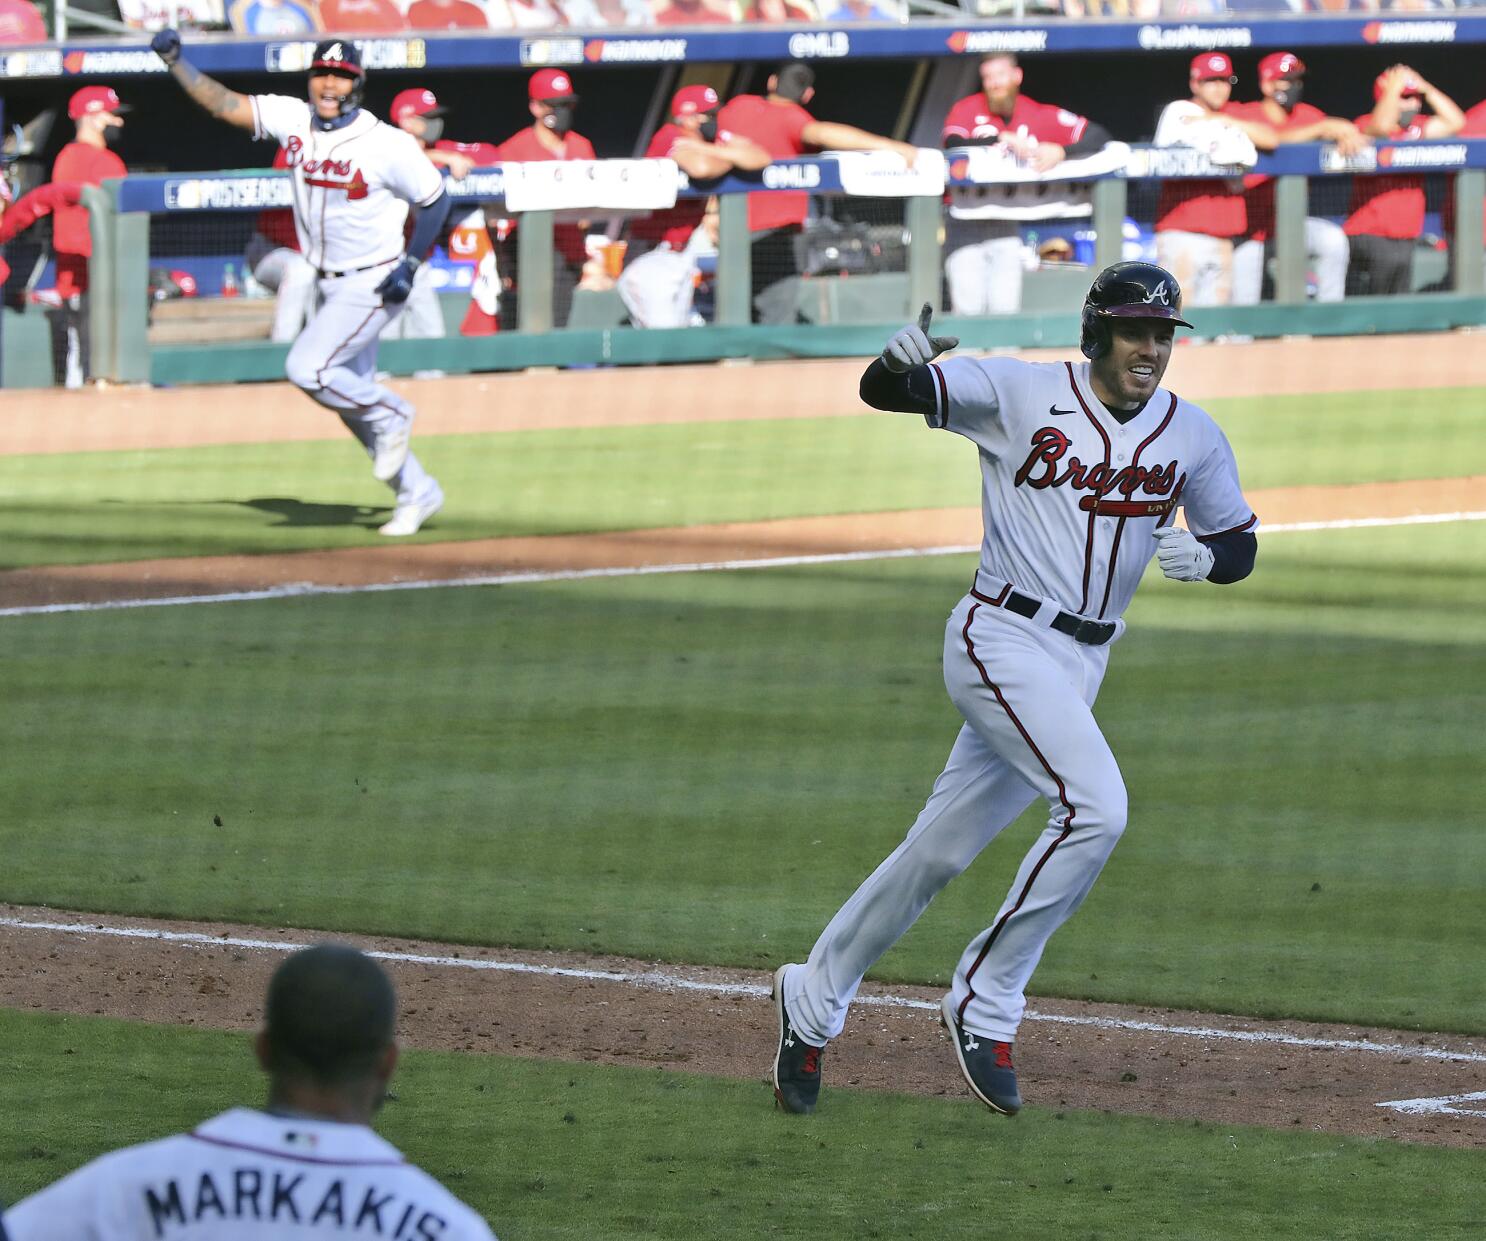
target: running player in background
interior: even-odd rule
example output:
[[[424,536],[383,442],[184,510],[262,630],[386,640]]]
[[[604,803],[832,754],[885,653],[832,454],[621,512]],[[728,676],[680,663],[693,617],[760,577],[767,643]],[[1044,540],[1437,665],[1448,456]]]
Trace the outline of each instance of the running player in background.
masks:
[[[317,271],[321,305],[288,353],[287,377],[315,401],[335,411],[373,459],[373,475],[397,493],[392,516],[378,531],[393,538],[415,534],[444,504],[442,489],[409,449],[414,406],[375,378],[377,342],[383,328],[403,310],[421,261],[443,229],[450,207],[442,177],[411,135],[383,123],[359,106],[365,77],[357,49],[349,40],[325,39],[315,46],[308,81],[309,100],[276,95],[242,95],[201,73],[181,56],[181,40],[173,29],[155,34],[151,45],[189,96],[214,117],[283,146],[293,180],[295,224],[304,256]],[[414,212],[410,239],[403,236],[410,209]]]

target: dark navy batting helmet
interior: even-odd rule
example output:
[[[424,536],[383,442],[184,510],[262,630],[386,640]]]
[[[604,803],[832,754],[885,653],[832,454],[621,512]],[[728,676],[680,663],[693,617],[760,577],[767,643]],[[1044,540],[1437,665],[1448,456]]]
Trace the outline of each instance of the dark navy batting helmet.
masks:
[[[311,59],[310,74],[333,73],[351,78],[353,82],[352,89],[341,103],[341,115],[346,115],[359,108],[364,90],[365,74],[359,49],[350,40],[333,38],[323,40],[316,44]]]
[[[1091,286],[1082,310],[1080,347],[1085,357],[1094,360],[1106,353],[1110,346],[1109,318],[1140,318],[1164,320],[1190,329],[1192,325],[1180,317],[1182,302],[1180,286],[1171,273],[1156,265],[1142,262],[1122,262],[1110,266],[1100,273]]]

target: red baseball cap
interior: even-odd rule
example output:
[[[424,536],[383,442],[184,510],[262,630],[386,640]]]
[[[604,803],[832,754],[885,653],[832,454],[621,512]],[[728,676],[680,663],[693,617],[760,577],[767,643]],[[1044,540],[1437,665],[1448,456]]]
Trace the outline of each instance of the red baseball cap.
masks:
[[[72,95],[68,105],[68,115],[70,119],[76,120],[86,115],[105,113],[121,113],[131,110],[121,102],[114,88],[94,85],[81,88]]]
[[[528,91],[530,100],[545,102],[574,100],[578,98],[569,75],[563,69],[549,69],[538,70],[530,78]]]
[[[1401,95],[1406,96],[1412,95],[1416,96],[1422,95],[1422,87],[1415,75],[1411,74],[1406,79]],[[1374,86],[1374,95],[1375,101],[1382,98],[1388,76],[1390,71],[1385,71],[1376,78]]]
[[[1304,75],[1307,69],[1303,61],[1293,53],[1286,51],[1272,53],[1264,57],[1259,63],[1258,72],[1260,81],[1267,81],[1292,78]]]
[[[406,116],[428,116],[445,114],[446,109],[439,105],[436,96],[427,88],[414,88],[399,92],[392,101],[389,112],[391,123],[396,124]]]
[[[671,104],[671,112],[673,116],[682,116],[709,113],[720,108],[720,97],[713,87],[705,85],[693,85],[681,88],[673,96]]]
[[[1204,52],[1192,59],[1190,70],[1191,76],[1203,81],[1221,78],[1226,78],[1236,83],[1231,60],[1224,52]]]

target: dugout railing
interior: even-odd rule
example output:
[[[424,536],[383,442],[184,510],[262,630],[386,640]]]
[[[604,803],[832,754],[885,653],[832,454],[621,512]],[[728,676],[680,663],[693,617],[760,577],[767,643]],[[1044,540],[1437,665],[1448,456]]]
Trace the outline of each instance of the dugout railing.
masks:
[[[1262,158],[1254,170],[1276,177],[1271,299],[1257,305],[1202,308],[1202,336],[1318,335],[1444,329],[1486,324],[1486,289],[1483,285],[1483,195],[1486,191],[1486,141],[1380,143],[1349,162],[1328,146],[1291,146]],[[747,194],[806,190],[824,199],[845,194],[840,162],[828,155],[776,163],[762,174],[730,177],[700,191],[683,183],[678,195],[717,195],[720,221],[712,314],[708,325],[667,331],[618,326],[561,328],[554,322],[552,288],[554,213],[540,210],[521,214],[518,241],[522,273],[515,329],[490,336],[383,341],[380,364],[395,375],[435,369],[451,373],[519,368],[867,354],[923,301],[942,306],[944,200],[938,193],[901,197],[904,261],[847,320],[768,327],[751,322]],[[150,344],[151,220],[237,215],[289,202],[284,174],[247,171],[205,175],[129,177],[89,192],[95,243],[90,315],[94,376],[118,382],[181,383],[280,378],[286,347],[263,341]],[[1381,169],[1436,177],[1432,200],[1455,220],[1448,253],[1439,256],[1441,291],[1320,303],[1307,299],[1306,218],[1318,196],[1342,201],[1343,177],[1376,175]],[[1061,264],[1058,294],[1014,315],[944,319],[969,348],[1069,345],[1076,341],[1078,300],[1089,271],[1127,254],[1130,202],[1148,182],[1235,173],[1183,148],[1135,147],[1122,171],[1089,180],[1090,215],[1076,224],[1087,240],[1086,265]],[[502,171],[480,170],[449,190],[459,204],[502,203]],[[947,181],[967,181],[951,151]],[[813,277],[849,284],[858,276]]]

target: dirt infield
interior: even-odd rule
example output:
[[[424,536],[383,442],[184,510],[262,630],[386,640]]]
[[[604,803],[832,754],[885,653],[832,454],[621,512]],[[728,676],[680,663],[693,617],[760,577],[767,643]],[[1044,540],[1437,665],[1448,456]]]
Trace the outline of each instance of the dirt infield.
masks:
[[[1019,1078],[1030,1107],[1110,1110],[1171,1119],[1295,1128],[1456,1147],[1486,1148],[1486,1117],[1441,1112],[1415,1115],[1378,1104],[1478,1091],[1486,1064],[1486,1040],[1292,1022],[1268,1023],[1181,1011],[1034,999],[1017,1045]],[[775,1028],[767,974],[565,954],[518,952],[347,936],[367,950],[454,960],[389,963],[401,997],[400,1036],[413,1047],[658,1068],[757,1080],[760,1108],[772,1106],[768,1078]],[[222,941],[229,938],[287,944],[315,942],[314,933],[213,924],[152,922],[0,905],[0,1003],[7,1007],[239,1030],[258,1024],[266,981],[283,950]],[[860,1002],[825,1062],[827,1110],[834,1088],[867,1088],[969,1099],[933,1011]],[[862,993],[936,1004],[940,993],[923,988],[868,985]],[[132,938],[15,926],[18,921],[134,931]],[[163,926],[174,934],[197,932],[210,942],[184,943],[148,938]],[[489,962],[520,963],[523,973],[471,968]],[[560,976],[559,969],[620,976],[616,978]]]
[[[1486,1073],[1486,1040],[1035,999],[1018,1045],[1020,1076],[1030,1104],[1387,1137],[1445,1146],[1486,1148],[1486,1116],[1440,1110],[1407,1113],[1378,1104],[1477,1092]],[[411,1046],[656,1067],[758,1080],[762,1108],[774,1029],[766,975],[716,969],[664,967],[670,980],[633,981],[662,967],[617,959],[432,945],[347,937],[377,951],[530,965],[530,972],[499,972],[431,962],[392,963],[403,1000],[402,1036]],[[281,556],[219,557],[30,569],[0,574],[0,599],[6,606],[150,599],[266,589],[299,582],[336,586],[465,579],[503,573],[683,564],[975,544],[980,538],[979,510],[958,508],[586,535],[395,545]],[[222,941],[312,942],[310,932],[168,923],[169,932],[199,932],[214,943],[185,943],[149,937],[168,924],[109,916],[106,925],[125,934],[80,933],[100,918],[0,904],[0,1006],[232,1029],[253,1027],[278,950]],[[418,434],[851,413],[860,360],[728,367],[667,367],[642,371],[484,376],[397,385],[421,405]],[[0,414],[0,455],[340,437],[338,425],[285,385],[261,385],[226,398],[222,389],[17,394]],[[1429,386],[1486,386],[1486,351],[1456,335],[1183,348],[1172,365],[1172,384],[1191,398]],[[933,1013],[909,1007],[862,1004],[826,1061],[829,1085],[966,1096]],[[1276,490],[1251,496],[1267,526],[1486,510],[1486,476],[1425,482]],[[867,987],[864,994],[934,1002],[938,993],[911,987]],[[619,979],[558,976],[557,967],[622,975]],[[233,401],[251,401],[252,417],[230,416]],[[72,930],[16,924],[62,923]]]

